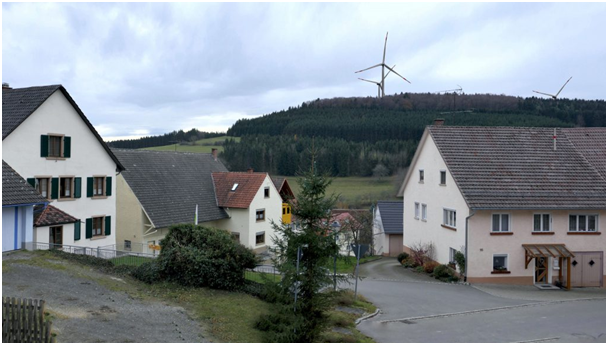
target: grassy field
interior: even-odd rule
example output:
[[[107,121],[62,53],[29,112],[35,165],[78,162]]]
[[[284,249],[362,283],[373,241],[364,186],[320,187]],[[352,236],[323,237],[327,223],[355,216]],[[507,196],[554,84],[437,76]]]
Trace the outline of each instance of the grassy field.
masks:
[[[151,258],[134,256],[128,255],[130,256],[126,256],[112,259],[109,260],[112,262],[116,265],[138,266],[146,262],[148,262],[152,260]]]
[[[371,177],[334,177],[332,182],[328,189],[327,194],[335,194],[339,196],[338,199],[337,208],[367,208],[378,200],[397,200],[396,196],[397,192],[397,185],[399,181],[396,181],[396,177],[387,177],[379,181],[375,178]],[[290,185],[297,197],[300,191],[300,188],[297,182],[298,177],[287,177]]]
[[[336,261],[336,267],[337,273],[349,274],[353,274],[355,270],[356,266],[356,257],[343,257]],[[367,256],[369,257],[364,257],[360,259],[360,264],[368,262],[377,260],[381,258],[380,256]],[[333,260],[330,260],[327,267],[333,273]]]
[[[141,150],[164,151],[193,152],[196,153],[211,153],[211,148],[217,148],[219,153],[223,151],[223,146],[219,145],[215,145],[216,142],[223,142],[227,139],[233,139],[237,141],[241,141],[239,137],[222,136],[220,137],[204,139],[199,140],[194,143],[196,145],[186,145],[174,144],[162,146],[144,148]]]

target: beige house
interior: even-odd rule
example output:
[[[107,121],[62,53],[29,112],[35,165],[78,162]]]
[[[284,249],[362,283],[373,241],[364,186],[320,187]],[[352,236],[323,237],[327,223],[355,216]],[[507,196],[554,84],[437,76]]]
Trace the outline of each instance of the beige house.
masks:
[[[548,288],[555,284],[571,287],[590,286],[605,287],[606,268],[605,173],[605,128],[573,128],[459,127],[443,126],[439,124],[426,128],[403,185],[404,209],[404,250],[408,251],[416,244],[433,243],[435,250],[435,260],[441,263],[453,262],[456,251],[465,252],[467,267],[464,273],[468,282],[480,283],[533,284]]]
[[[116,249],[148,253],[157,253],[160,248],[160,242],[166,235],[170,226],[183,223],[194,223],[228,230],[242,244],[259,252],[266,250],[274,233],[271,224],[272,219],[280,223],[282,205],[281,197],[266,173],[230,173],[214,154],[114,149],[114,153],[127,169],[117,179],[117,240]]]

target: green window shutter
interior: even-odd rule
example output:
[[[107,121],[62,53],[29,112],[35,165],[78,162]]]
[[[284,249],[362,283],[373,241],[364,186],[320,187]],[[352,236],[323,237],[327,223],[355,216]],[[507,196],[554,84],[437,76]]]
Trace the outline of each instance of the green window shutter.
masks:
[[[107,177],[106,178],[106,196],[111,196],[112,194],[112,178],[113,177],[109,176]]]
[[[35,188],[36,186],[36,179],[34,178],[27,178],[27,182],[33,187]]]
[[[81,177],[75,177],[74,180],[74,198],[80,198],[81,196]]]
[[[81,239],[81,224],[79,219],[75,224],[74,222],[74,240],[76,241]]]
[[[86,221],[86,233],[85,235],[87,239],[93,238],[92,237],[92,218],[87,218]]]
[[[92,197],[93,195],[93,190],[94,178],[92,177],[87,177],[87,197]]]
[[[51,181],[51,199],[58,199],[59,187],[59,178],[52,178]]]
[[[49,144],[49,140],[48,135],[41,135],[41,157],[48,157]]]
[[[68,158],[72,157],[71,156],[71,137],[66,137],[68,136],[64,137],[64,150],[63,157]]]
[[[105,236],[107,236],[111,235],[111,216],[106,216],[105,219]]]

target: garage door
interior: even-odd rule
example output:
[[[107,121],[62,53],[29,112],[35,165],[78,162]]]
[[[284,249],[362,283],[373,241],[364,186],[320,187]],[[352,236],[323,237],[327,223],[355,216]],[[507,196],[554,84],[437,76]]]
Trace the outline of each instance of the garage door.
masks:
[[[398,256],[402,251],[403,253],[403,235],[390,235],[389,238],[389,255],[394,257]]]
[[[571,259],[571,283],[572,287],[601,287],[603,280],[603,252],[575,252],[575,257]]]

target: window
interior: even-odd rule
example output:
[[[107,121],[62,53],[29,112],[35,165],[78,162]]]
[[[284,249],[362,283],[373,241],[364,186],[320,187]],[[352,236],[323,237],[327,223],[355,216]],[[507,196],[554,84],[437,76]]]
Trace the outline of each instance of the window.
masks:
[[[265,219],[265,210],[261,209],[263,210],[256,210],[256,221],[264,221]]]
[[[264,244],[265,242],[265,232],[260,232],[256,233],[256,245]]]
[[[598,215],[569,215],[569,231],[586,231],[593,232],[597,231]]]
[[[425,221],[427,220],[427,206],[426,204],[422,204],[422,220]]]
[[[270,196],[270,191],[269,187],[265,187],[264,190],[264,196],[265,198],[269,198]]]
[[[551,225],[551,218],[550,214],[534,214],[534,218],[533,231],[537,232],[541,232],[542,231],[546,232],[550,231]]]
[[[425,170],[421,169],[419,171],[419,182],[422,183],[424,182],[424,171]]]
[[[443,214],[443,224],[450,227],[456,228],[456,212],[455,210],[445,209],[444,207]]]
[[[124,249],[127,250],[131,250],[132,246],[131,245],[131,241],[129,240],[125,240],[124,243]]]
[[[105,176],[103,177],[94,177],[93,192],[93,196],[104,196],[105,194],[105,182],[106,178]]]
[[[508,255],[506,254],[497,254],[493,255],[493,270],[496,271],[506,271],[508,268]]]
[[[93,237],[97,236],[101,236],[103,235],[104,221],[104,217],[93,217],[92,220],[92,235]]]
[[[48,154],[49,157],[63,157],[62,152],[63,152],[62,148],[63,136],[49,135],[48,140],[49,143]]]
[[[456,263],[455,256],[457,251],[456,250],[456,249],[450,247],[449,250],[449,263]]]
[[[240,243],[240,233],[236,232],[232,232],[231,234],[234,241],[238,243]]]
[[[420,204],[417,202],[415,202],[415,218],[418,219],[419,219],[420,211]]]
[[[509,232],[510,230],[510,219],[509,214],[493,214],[492,217],[492,232]]]
[[[50,199],[50,179],[48,178],[36,178],[36,186],[35,186],[39,193],[45,198]]]
[[[441,170],[440,173],[440,185],[446,185],[446,172],[445,170]]]
[[[73,180],[75,180],[71,177],[62,177],[61,179],[60,177],[59,193],[59,197],[60,199],[65,198],[73,198]]]
[[[232,187],[231,191],[235,191],[237,189],[238,185],[238,183],[234,183],[233,187]]]

